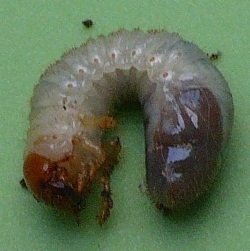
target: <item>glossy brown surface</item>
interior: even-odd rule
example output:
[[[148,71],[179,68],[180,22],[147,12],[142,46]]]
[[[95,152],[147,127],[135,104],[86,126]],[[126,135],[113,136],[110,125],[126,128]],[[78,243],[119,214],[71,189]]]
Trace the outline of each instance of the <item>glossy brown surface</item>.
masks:
[[[183,207],[191,203],[207,189],[212,182],[218,170],[217,162],[221,147],[222,141],[222,120],[219,106],[213,94],[207,89],[190,88],[176,91],[172,100],[167,103],[166,106],[161,109],[160,118],[158,125],[152,136],[151,141],[147,141],[147,182],[149,191],[153,199],[159,206],[170,209]]]
[[[25,161],[24,166],[24,175],[27,186],[31,190],[38,201],[43,201],[47,204],[54,206],[58,208],[73,211],[71,212],[76,213],[81,210],[84,204],[80,193],[78,193],[71,180],[68,172],[65,168],[61,167],[59,162],[53,162],[37,154],[33,153],[28,155]]]

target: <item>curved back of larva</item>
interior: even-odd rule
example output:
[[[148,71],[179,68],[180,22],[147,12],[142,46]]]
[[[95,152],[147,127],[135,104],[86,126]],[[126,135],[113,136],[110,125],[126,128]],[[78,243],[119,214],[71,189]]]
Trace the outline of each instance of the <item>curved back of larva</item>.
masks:
[[[203,143],[208,139],[209,144],[217,143],[216,151],[208,154],[212,156],[212,161],[208,160],[215,166],[220,151],[220,147],[228,136],[231,128],[233,112],[232,99],[227,83],[219,72],[209,61],[204,53],[196,46],[183,40],[176,34],[164,32],[152,32],[146,33],[136,30],[131,32],[127,31],[119,31],[106,37],[102,36],[66,53],[60,60],[50,67],[41,77],[38,85],[35,89],[32,101],[31,124],[28,137],[28,151],[32,151],[53,160],[59,159],[72,149],[72,137],[81,133],[93,140],[95,144],[99,144],[101,135],[96,128],[92,129],[84,127],[80,118],[84,114],[96,116],[105,115],[110,112],[112,105],[124,97],[129,100],[130,95],[136,93],[144,108],[145,116],[147,151],[147,176],[149,188],[155,200],[167,207],[175,203],[173,198],[170,203],[169,196],[185,197],[188,190],[195,190],[191,193],[192,198],[183,199],[184,203],[192,201],[195,196],[203,192],[215,175],[217,168],[206,166],[204,175],[200,172],[192,178],[192,169],[188,170],[188,165],[182,172],[187,174],[184,179],[177,179],[182,176],[173,171],[171,175],[165,173],[171,169],[167,162],[171,160],[169,154],[175,151],[175,155],[192,156],[191,165],[197,154],[202,154],[199,149],[199,143],[204,155],[206,155],[206,147]],[[160,141],[159,135],[176,135],[172,142],[167,140]],[[208,179],[205,185],[194,186],[198,179]],[[174,157],[175,164],[179,165],[184,159],[180,157]],[[187,129],[196,134],[195,144],[192,143],[192,134]],[[220,133],[214,142],[213,134],[216,130]],[[149,158],[151,153],[159,159],[153,160]],[[165,155],[158,155],[162,153],[160,149],[166,149]],[[205,126],[211,124],[212,130]],[[203,158],[198,164],[205,163]],[[183,144],[181,149],[175,146]],[[173,126],[176,130],[168,131]],[[184,182],[183,186],[175,185]],[[39,138],[46,135],[45,140]],[[176,192],[169,195],[170,190]],[[183,192],[186,186],[190,187]],[[204,117],[200,112],[205,112]],[[218,119],[218,123],[212,119]],[[200,122],[202,126],[197,126]],[[189,141],[185,138],[189,136]]]
[[[123,97],[130,96],[131,92],[138,92],[141,100],[151,89],[151,85],[144,73],[148,74],[150,79],[151,73],[155,73],[158,68],[152,61],[152,57],[153,51],[163,44],[169,43],[170,45],[181,39],[178,35],[165,32],[158,32],[146,33],[136,30],[131,32],[125,31],[119,31],[106,37],[100,37],[95,40],[90,40],[79,48],[75,48],[66,53],[61,59],[49,67],[42,75],[37,86],[36,86],[32,100],[32,109],[30,117],[31,123],[28,135],[28,141],[26,153],[31,150],[44,155],[48,155],[55,160],[72,149],[71,140],[72,136],[87,128],[83,128],[79,118],[79,114],[105,114],[110,108],[111,104]],[[61,135],[57,139],[50,137],[44,141],[39,139],[40,145],[34,144],[41,135],[56,135]],[[48,145],[52,147],[56,153],[54,159],[52,151],[46,152]],[[133,66],[138,70],[131,75],[127,70]],[[147,83],[141,85],[141,76]],[[114,71],[119,68],[121,71]]]

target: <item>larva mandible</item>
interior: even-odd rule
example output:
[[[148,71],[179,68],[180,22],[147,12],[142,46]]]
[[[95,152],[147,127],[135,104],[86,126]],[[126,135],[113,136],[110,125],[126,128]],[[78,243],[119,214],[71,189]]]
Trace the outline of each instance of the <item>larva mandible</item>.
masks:
[[[161,31],[143,32],[139,30],[128,31],[122,30],[109,35],[90,40],[78,48],[73,48],[42,74],[34,90],[31,104],[30,123],[27,138],[27,145],[24,155],[24,178],[27,186],[37,200],[64,210],[68,210],[76,215],[85,207],[85,200],[94,182],[99,182],[102,188],[99,221],[101,225],[108,218],[113,204],[110,189],[110,177],[112,168],[117,162],[117,158],[121,147],[118,138],[110,141],[102,139],[105,131],[116,126],[116,121],[112,116],[114,104],[127,101],[133,96],[137,97],[144,112],[144,118],[146,149],[146,172],[147,188],[151,197],[159,207],[170,209],[185,207],[206,191],[214,179],[219,168],[217,162],[231,131],[233,116],[233,101],[228,85],[222,75],[210,61],[205,53],[192,43],[184,41],[178,34]]]

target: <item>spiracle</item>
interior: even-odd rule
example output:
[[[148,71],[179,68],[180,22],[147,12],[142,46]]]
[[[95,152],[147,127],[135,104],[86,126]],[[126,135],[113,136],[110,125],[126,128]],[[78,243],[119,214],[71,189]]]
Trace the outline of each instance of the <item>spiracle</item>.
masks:
[[[93,183],[98,183],[102,186],[99,220],[100,224],[104,223],[109,216],[113,203],[111,196],[110,177],[113,167],[117,163],[121,145],[118,137],[108,141],[103,137],[106,131],[116,127],[117,123],[113,115],[114,107],[118,104],[130,102],[132,98],[138,99],[144,112],[144,121],[146,148],[146,177],[148,193],[158,207],[172,210],[185,207],[202,195],[212,183],[219,169],[218,160],[231,132],[233,117],[233,100],[227,83],[222,75],[210,61],[206,54],[194,44],[183,40],[178,34],[164,31],[153,31],[145,32],[138,30],[129,31],[122,30],[90,40],[78,48],[72,48],[42,74],[35,88],[31,102],[30,125],[27,137],[27,144],[24,156],[24,181],[37,200],[60,209],[67,210],[76,215],[85,207],[85,200],[90,192]]]

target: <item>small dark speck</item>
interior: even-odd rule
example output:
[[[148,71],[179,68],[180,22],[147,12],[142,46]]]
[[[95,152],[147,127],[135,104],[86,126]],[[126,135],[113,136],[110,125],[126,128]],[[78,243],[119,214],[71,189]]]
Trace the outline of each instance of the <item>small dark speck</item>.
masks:
[[[26,183],[24,179],[21,179],[20,182],[21,187],[25,189],[27,189],[27,187]]]
[[[83,21],[82,20],[82,24],[87,28],[91,28],[93,25],[93,21],[91,19],[87,19]]]
[[[221,51],[220,53],[219,51],[214,53],[208,54],[207,52],[207,55],[211,61],[214,61],[219,59],[221,55]]]

